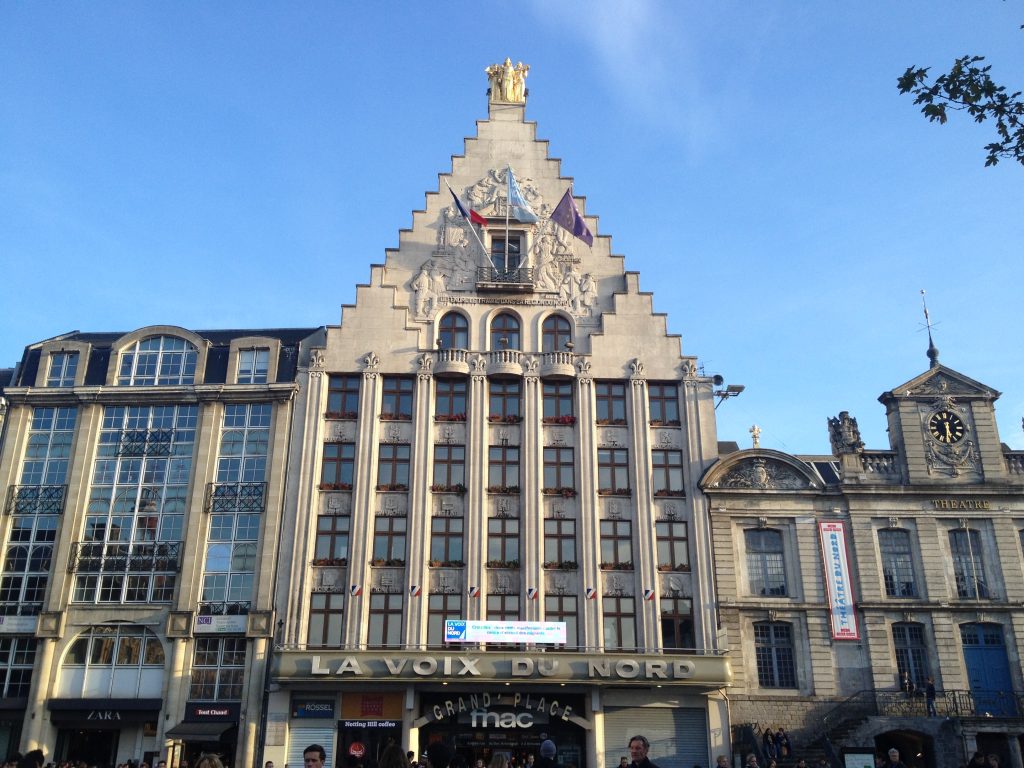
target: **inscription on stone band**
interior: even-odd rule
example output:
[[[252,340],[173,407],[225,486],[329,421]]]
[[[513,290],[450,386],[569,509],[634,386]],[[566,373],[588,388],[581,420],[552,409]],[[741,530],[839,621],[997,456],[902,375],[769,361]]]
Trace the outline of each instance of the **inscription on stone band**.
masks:
[[[986,499],[965,499],[949,498],[947,499],[932,499],[930,502],[935,510],[990,510],[990,501]]]

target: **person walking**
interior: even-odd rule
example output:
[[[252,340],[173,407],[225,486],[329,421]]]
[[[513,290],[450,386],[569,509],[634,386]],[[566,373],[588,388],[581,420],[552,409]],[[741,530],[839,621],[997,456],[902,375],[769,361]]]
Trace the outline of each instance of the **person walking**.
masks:
[[[936,705],[936,690],[933,677],[929,676],[926,681],[925,690],[927,713],[929,717],[933,717],[937,716]]]
[[[628,746],[631,759],[630,768],[658,768],[658,766],[649,760],[648,754],[650,746],[649,740],[644,736],[639,734],[634,736],[629,740]]]

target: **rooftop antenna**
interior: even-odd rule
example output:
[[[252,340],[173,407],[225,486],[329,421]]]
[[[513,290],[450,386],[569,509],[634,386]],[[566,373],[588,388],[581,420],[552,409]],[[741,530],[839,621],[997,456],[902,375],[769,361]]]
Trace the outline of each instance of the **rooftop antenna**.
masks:
[[[939,359],[939,351],[935,346],[932,337],[932,327],[925,297],[926,291],[922,288],[920,291],[922,302],[926,328],[928,333],[929,346],[927,351],[927,355],[929,359],[931,368],[935,368],[939,366],[938,357]]]

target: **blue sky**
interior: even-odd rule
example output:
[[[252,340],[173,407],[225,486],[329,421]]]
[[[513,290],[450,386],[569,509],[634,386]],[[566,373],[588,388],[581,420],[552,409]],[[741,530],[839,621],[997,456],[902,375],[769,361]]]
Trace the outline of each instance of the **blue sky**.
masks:
[[[484,67],[507,56],[530,64],[528,115],[606,233],[690,354],[747,391],[718,409],[720,437],[749,445],[749,425],[761,425],[763,446],[792,452],[828,453],[826,418],[846,409],[857,417],[869,448],[889,447],[879,395],[927,368],[919,290],[926,289],[942,362],[999,390],[998,422],[1003,442],[1024,449],[1024,367],[1015,311],[1024,281],[1024,167],[1011,163],[982,167],[991,129],[956,117],[946,127],[929,124],[894,84],[909,64],[945,69],[958,54],[986,54],[996,80],[1024,89],[1024,8],[1016,2],[869,2],[854,4],[778,2],[526,2],[518,3],[0,2],[0,263],[4,267],[0,365],[14,365],[25,344],[75,329],[111,332],[164,322],[194,328],[313,326],[334,322],[418,208],[486,112]]]

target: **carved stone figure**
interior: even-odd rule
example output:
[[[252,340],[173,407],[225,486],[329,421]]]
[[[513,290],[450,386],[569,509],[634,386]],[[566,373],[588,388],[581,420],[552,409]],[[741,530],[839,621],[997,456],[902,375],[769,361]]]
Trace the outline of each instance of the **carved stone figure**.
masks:
[[[850,453],[862,453],[864,446],[856,419],[850,416],[848,411],[842,411],[837,417],[828,419],[830,441],[833,453],[837,456]]]
[[[810,485],[808,480],[791,467],[778,461],[756,458],[742,463],[731,469],[714,487],[779,490],[784,489],[789,490],[806,488]]]
[[[596,302],[597,296],[596,281],[591,273],[587,273],[579,280],[579,288],[578,303],[574,310],[578,314],[588,316],[592,314],[592,308]]]

